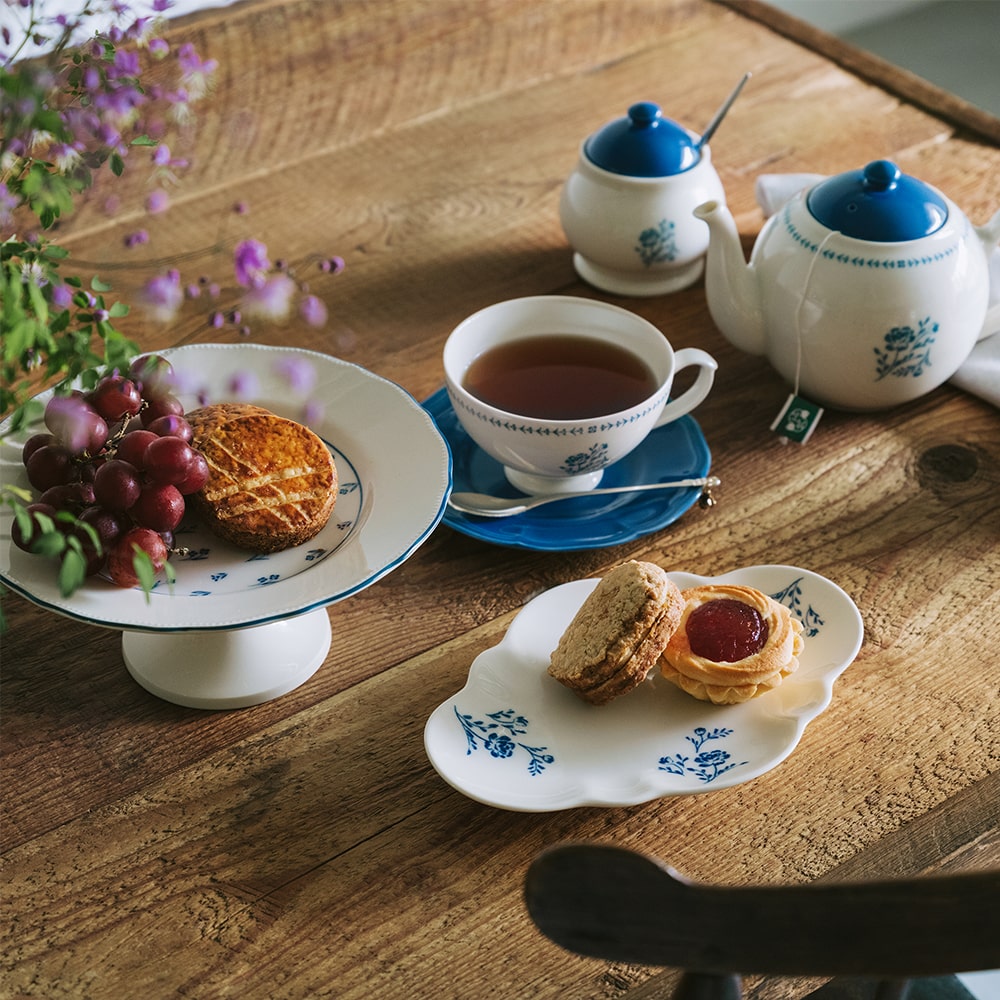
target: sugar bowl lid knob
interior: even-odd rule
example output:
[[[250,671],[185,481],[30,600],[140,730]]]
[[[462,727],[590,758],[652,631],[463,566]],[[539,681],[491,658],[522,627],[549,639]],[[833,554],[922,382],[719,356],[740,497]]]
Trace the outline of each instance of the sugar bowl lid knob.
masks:
[[[815,219],[828,228],[850,237],[873,242],[905,242],[931,235],[944,225],[948,217],[948,208],[942,196],[931,186],[902,172],[896,164],[887,160],[876,160],[861,169],[838,175],[816,185],[807,196],[808,209]]]
[[[627,116],[614,120],[592,135],[584,144],[584,154],[595,165],[610,172],[633,177],[663,177],[681,173],[696,165],[701,158],[694,138],[681,126],[663,115],[659,105],[644,100],[629,107]]]

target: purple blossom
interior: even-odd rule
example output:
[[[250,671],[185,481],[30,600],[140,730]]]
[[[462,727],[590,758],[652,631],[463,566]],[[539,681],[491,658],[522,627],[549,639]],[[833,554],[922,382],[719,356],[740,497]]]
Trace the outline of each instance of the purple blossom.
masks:
[[[285,274],[280,273],[271,276],[263,284],[249,289],[243,296],[242,307],[247,316],[276,321],[284,320],[289,314],[292,298],[296,291],[295,282]]]
[[[196,99],[204,95],[207,91],[210,79],[218,67],[217,61],[213,59],[201,60],[193,44],[185,43],[178,51],[178,64],[182,73],[182,83],[191,99]]]
[[[180,284],[180,273],[176,270],[171,270],[167,274],[154,277],[147,282],[143,290],[143,301],[153,318],[163,322],[168,322],[174,319],[184,300],[184,294]]]
[[[5,229],[9,226],[13,226],[13,214],[14,210],[19,204],[19,198],[10,192],[5,182],[0,181],[0,228]]]
[[[321,299],[314,295],[307,295],[302,300],[299,307],[300,315],[309,326],[321,327],[326,324],[328,317],[327,307]]]
[[[146,230],[141,229],[126,235],[124,239],[124,243],[125,247],[130,249],[143,244],[147,243],[149,238]]]
[[[259,241],[251,239],[243,241],[237,245],[234,251],[234,267],[237,282],[244,288],[256,288],[261,286],[265,281],[271,266],[267,253],[266,245]]]
[[[316,400],[308,400],[304,405],[302,409],[302,422],[306,424],[315,426],[322,419],[324,412],[324,408],[322,403]]]
[[[230,378],[228,387],[231,394],[238,399],[242,398],[246,399],[255,397],[258,393],[259,387],[259,382],[255,374],[251,372],[238,372]]]
[[[53,285],[51,296],[52,305],[59,309],[67,309],[72,305],[73,297],[73,290],[68,286],[63,284]]]
[[[166,56],[169,52],[169,44],[164,38],[154,38],[149,41],[148,46],[148,50],[154,57],[159,58]]]
[[[169,208],[170,202],[169,196],[165,190],[158,189],[153,191],[148,195],[145,203],[147,211],[151,214],[158,214],[164,212]]]
[[[118,79],[125,77],[139,77],[141,70],[138,54],[133,51],[120,49],[116,50],[112,68],[109,72],[109,76]]]
[[[301,358],[290,356],[275,362],[275,370],[288,384],[290,389],[296,394],[309,395],[314,389],[317,378],[314,366],[308,361]]]

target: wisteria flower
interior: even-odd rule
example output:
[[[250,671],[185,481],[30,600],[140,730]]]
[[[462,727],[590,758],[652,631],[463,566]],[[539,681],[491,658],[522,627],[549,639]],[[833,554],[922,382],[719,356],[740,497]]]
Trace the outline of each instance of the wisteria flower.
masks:
[[[180,280],[180,273],[176,270],[171,270],[167,274],[155,276],[146,283],[143,289],[143,303],[152,317],[161,322],[169,322],[174,319],[184,300],[184,293]]]
[[[301,316],[309,326],[321,327],[326,324],[328,317],[327,307],[321,299],[314,295],[306,295],[300,303],[299,310]]]
[[[183,76],[183,83],[189,98],[195,100],[203,96],[207,91],[214,73],[218,66],[217,60],[211,59],[202,60],[192,44],[186,43],[178,50],[178,60]]]
[[[243,241],[237,245],[234,251],[234,266],[237,283],[246,288],[254,288],[259,287],[264,283],[271,268],[271,264],[268,255],[266,245],[259,241],[252,239]]]
[[[297,289],[295,282],[285,273],[277,273],[272,275],[261,284],[247,290],[242,299],[242,308],[245,316],[273,321],[283,321],[289,314],[293,298]]]
[[[254,373],[243,371],[235,374],[230,378],[228,388],[231,394],[238,399],[251,399],[257,397],[259,390],[259,381]]]
[[[314,366],[308,361],[302,358],[289,356],[279,360],[275,364],[275,370],[288,384],[291,390],[297,395],[308,396],[314,389],[317,377]]]

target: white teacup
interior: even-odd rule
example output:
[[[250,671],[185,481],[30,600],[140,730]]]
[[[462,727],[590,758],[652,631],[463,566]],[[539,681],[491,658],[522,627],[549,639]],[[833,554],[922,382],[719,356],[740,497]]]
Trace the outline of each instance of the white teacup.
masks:
[[[673,349],[662,332],[638,315],[608,303],[570,296],[537,296],[504,301],[480,310],[460,323],[449,336],[442,353],[447,389],[456,417],[476,444],[503,465],[508,482],[526,493],[553,493],[586,491],[598,485],[605,468],[634,450],[652,430],[685,415],[705,399],[713,384],[717,363],[707,352],[694,348]],[[534,339],[567,336],[587,338],[618,346],[640,359],[650,371],[650,393],[629,407],[597,416],[551,419],[528,416],[482,401],[465,386],[467,373],[475,360],[500,345]],[[676,371],[692,366],[701,369],[692,385],[676,399],[668,400]]]

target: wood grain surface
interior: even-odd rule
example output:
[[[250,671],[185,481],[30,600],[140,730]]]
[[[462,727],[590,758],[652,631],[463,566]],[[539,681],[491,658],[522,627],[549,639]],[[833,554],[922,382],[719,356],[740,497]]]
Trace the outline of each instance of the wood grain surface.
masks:
[[[665,298],[620,300],[579,283],[558,218],[558,196],[584,137],[640,99],[657,100],[671,117],[700,128],[746,69],[755,74],[713,142],[713,158],[748,249],[763,221],[752,191],[761,172],[838,172],[884,156],[946,192],[978,224],[1000,205],[1000,147],[943,108],[919,104],[730,6],[697,0],[254,0],[178,20],[168,34],[221,61],[217,87],[202,106],[191,168],[163,217],[144,217],[142,171],[124,177],[116,216],[101,211],[112,186],[102,180],[60,233],[82,274],[96,270],[128,300],[156,265],[227,277],[233,243],[252,234],[299,267],[330,306],[330,326],[258,328],[254,341],[323,350],[394,380],[420,400],[443,384],[440,353],[449,330],[476,308],[523,294],[567,293],[611,300],[653,321],[679,346],[701,346],[720,361],[715,390],[696,412],[723,482],[717,504],[643,539],[603,550],[550,553],[498,548],[440,526],[414,556],[378,583],[329,609],[334,639],[325,665],[302,687],[261,707],[218,714],[173,706],[146,693],[124,671],[117,632],[74,623],[5,593],[9,630],[2,638],[2,997],[452,998],[500,993],[509,998],[653,998],[672,983],[675,972],[576,958],[535,932],[522,903],[524,872],[542,847],[569,839],[612,843],[654,854],[697,880],[745,885],[865,878],[1000,866],[1000,413],[950,385],[886,414],[828,413],[806,446],[782,445],[768,429],[789,391],[767,363],[731,348],[710,321],[701,284]],[[866,634],[858,659],[837,682],[833,701],[782,765],[743,786],[629,807],[518,815],[468,801],[438,778],[423,753],[422,730],[430,711],[462,686],[474,656],[498,642],[519,607],[548,587],[604,571],[632,556],[708,576],[763,562],[805,566],[837,582],[861,608]],[[194,302],[166,329],[133,310],[124,327],[145,348],[240,339],[233,328],[212,329]],[[750,980],[755,998],[803,996],[808,980]],[[348,265],[336,278],[314,268],[319,255],[337,253]],[[143,224],[151,243],[126,254],[123,236]],[[221,307],[236,302],[229,278]]]

